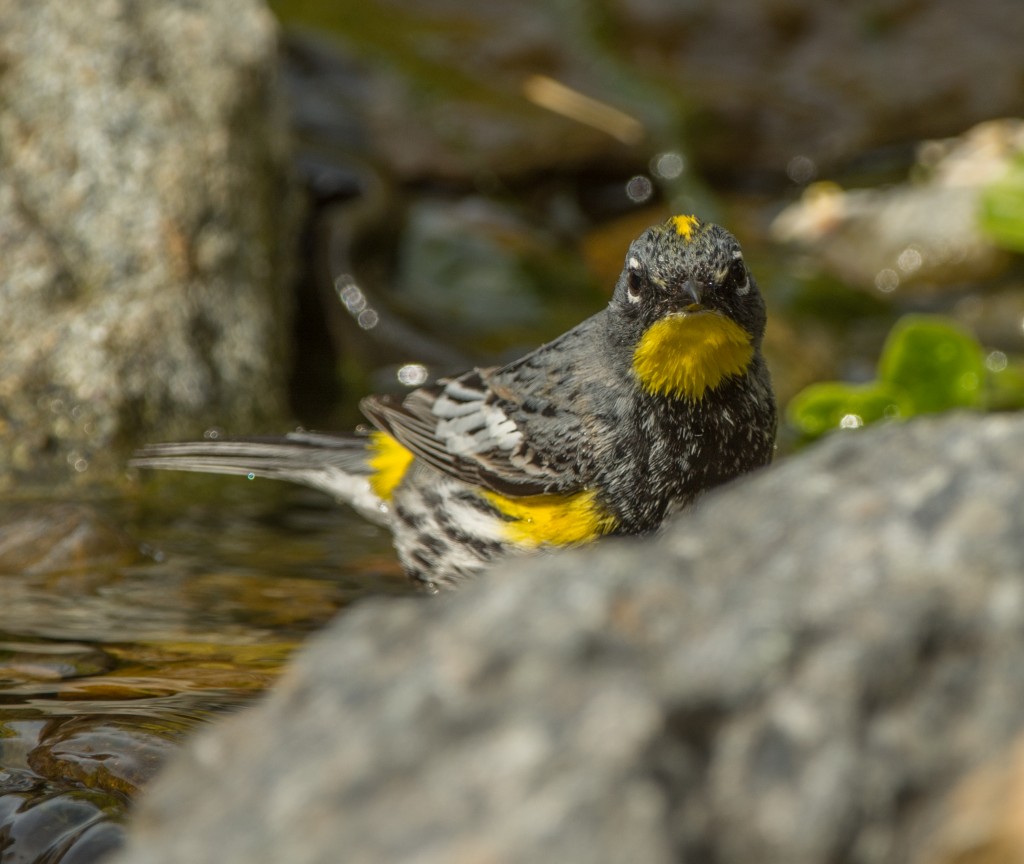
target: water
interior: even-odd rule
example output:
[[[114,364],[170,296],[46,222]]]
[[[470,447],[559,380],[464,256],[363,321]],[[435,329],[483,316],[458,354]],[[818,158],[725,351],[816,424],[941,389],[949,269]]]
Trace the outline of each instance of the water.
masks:
[[[85,499],[26,497],[0,506],[0,729],[0,849],[19,860],[57,860],[69,849],[86,861],[117,845],[133,797],[198,725],[242,707],[270,685],[303,639],[356,599],[415,591],[400,572],[386,534],[314,493],[257,482],[163,474],[108,496]]]

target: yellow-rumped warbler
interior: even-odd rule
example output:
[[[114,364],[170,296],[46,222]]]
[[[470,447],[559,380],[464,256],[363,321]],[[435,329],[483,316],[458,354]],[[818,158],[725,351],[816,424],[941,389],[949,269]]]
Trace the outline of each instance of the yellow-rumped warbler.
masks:
[[[403,398],[370,396],[360,406],[377,430],[357,437],[296,432],[279,439],[210,441],[152,445],[136,454],[137,466],[280,478],[322,489],[391,529],[402,564],[411,577],[436,587],[452,584],[510,553],[585,542],[607,534],[638,534],[656,530],[667,516],[709,488],[770,462],[776,429],[776,406],[761,347],[766,320],[765,304],[734,237],[719,226],[678,215],[645,231],[630,247],[609,306],[561,336],[507,366],[473,370],[414,390]]]

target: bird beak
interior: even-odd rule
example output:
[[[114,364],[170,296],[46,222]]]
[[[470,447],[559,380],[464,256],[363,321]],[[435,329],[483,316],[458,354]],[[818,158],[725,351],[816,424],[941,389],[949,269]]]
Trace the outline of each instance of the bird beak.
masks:
[[[692,279],[688,279],[683,283],[682,290],[683,295],[693,300],[693,304],[685,307],[686,311],[697,311],[693,307],[701,307],[702,293],[699,284]]]

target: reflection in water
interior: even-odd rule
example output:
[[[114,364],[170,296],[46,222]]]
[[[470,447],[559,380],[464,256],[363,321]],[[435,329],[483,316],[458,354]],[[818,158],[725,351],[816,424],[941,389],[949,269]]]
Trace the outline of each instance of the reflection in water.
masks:
[[[412,591],[393,559],[388,538],[316,496],[275,486],[220,480],[210,484],[179,478],[158,478],[140,499],[72,504],[33,500],[0,505],[0,842],[4,860],[92,861],[121,844],[122,823],[132,798],[196,726],[245,705],[272,683],[301,640],[348,604],[365,595]]]

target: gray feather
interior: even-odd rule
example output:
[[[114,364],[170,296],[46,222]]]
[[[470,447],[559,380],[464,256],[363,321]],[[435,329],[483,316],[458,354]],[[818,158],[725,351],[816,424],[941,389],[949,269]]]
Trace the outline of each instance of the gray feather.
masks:
[[[338,436],[317,433],[295,432],[281,438],[230,439],[148,445],[135,453],[130,463],[133,467],[257,477],[289,481],[317,489],[353,506],[364,516],[380,524],[388,523],[387,507],[372,491],[369,484],[370,470],[366,437]]]

